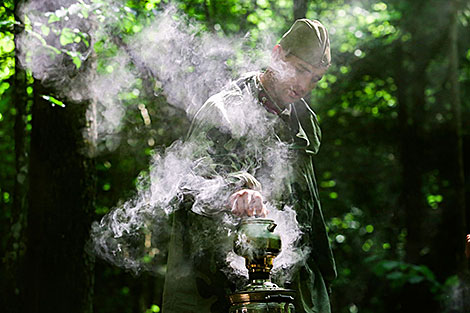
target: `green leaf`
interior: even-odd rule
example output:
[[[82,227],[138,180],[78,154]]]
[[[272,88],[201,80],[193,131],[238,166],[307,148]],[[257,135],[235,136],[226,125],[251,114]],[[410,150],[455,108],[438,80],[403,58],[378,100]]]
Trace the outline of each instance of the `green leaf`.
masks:
[[[418,271],[420,272],[429,280],[433,281],[435,280],[435,276],[433,272],[426,266],[424,265],[420,265]]]
[[[75,65],[78,70],[80,68],[82,63],[80,58],[77,55],[76,57],[72,57],[73,62]]]
[[[251,13],[253,14],[248,15],[247,20],[248,21],[253,24],[255,24],[255,25],[259,23],[259,19],[257,15],[255,13]]]
[[[80,11],[82,15],[85,19],[88,18],[89,14],[89,10],[86,8],[82,8],[84,9],[80,9],[82,10]]]
[[[62,46],[66,46],[66,45],[74,42],[75,41],[75,37],[77,37],[77,35],[69,28],[63,28],[61,33],[59,41]]]
[[[60,21],[60,18],[56,15],[54,13],[50,13],[49,15],[48,24],[54,23],[55,22]]]
[[[381,264],[381,265],[384,269],[389,270],[393,269],[399,266],[400,264],[400,262],[396,261],[383,261]]]
[[[146,263],[150,263],[152,260],[154,258],[148,255],[145,255],[142,259],[143,262]]]
[[[43,95],[41,97],[46,100],[50,102],[51,102],[52,106],[53,106],[57,105],[61,107],[65,107],[65,104],[61,101],[51,96]]]
[[[45,25],[41,25],[41,32],[45,35],[43,36],[48,36],[50,32],[50,28]]]
[[[12,52],[15,48],[15,45],[12,37],[8,36],[4,36],[6,37],[0,37],[0,51],[3,53],[8,53]]]
[[[412,284],[416,284],[422,282],[424,279],[424,277],[420,276],[413,276],[411,277],[410,277],[408,281]]]
[[[0,21],[0,26],[8,26],[6,27],[16,25],[20,25],[22,24],[18,22],[13,20],[7,20],[5,21]]]
[[[398,271],[393,271],[395,272],[392,272],[386,275],[386,278],[392,280],[398,280],[403,278],[404,276],[404,274],[403,273]]]
[[[25,13],[24,18],[24,23],[25,31],[27,32],[32,31],[32,28],[31,21],[27,15]]]

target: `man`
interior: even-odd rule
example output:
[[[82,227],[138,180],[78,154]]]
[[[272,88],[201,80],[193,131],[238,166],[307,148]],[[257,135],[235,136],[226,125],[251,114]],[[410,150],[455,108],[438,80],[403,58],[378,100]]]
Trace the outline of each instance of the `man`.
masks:
[[[231,219],[226,216],[226,207],[230,208],[233,215],[263,217],[269,214],[265,200],[273,208],[294,208],[303,234],[298,244],[309,248],[310,253],[304,263],[293,264],[293,276],[287,279],[288,287],[296,290],[296,312],[330,313],[328,285],[337,275],[320,206],[312,159],[312,155],[318,152],[321,135],[316,116],[302,97],[310,93],[325,73],[330,63],[330,48],[327,30],[320,22],[300,18],[273,49],[271,62],[267,70],[261,73],[249,73],[220,92],[208,99],[195,116],[186,143],[193,146],[193,157],[201,162],[193,170],[211,182],[223,182],[220,188],[213,189],[215,196],[207,196],[207,192],[188,192],[186,207],[178,210],[174,214],[163,303],[163,312],[228,312],[228,305],[225,294],[233,290],[233,284],[221,270],[227,248],[223,223]],[[226,199],[226,206],[216,204],[215,197]],[[206,234],[203,240],[196,234],[202,230]],[[214,245],[215,250],[204,245]]]

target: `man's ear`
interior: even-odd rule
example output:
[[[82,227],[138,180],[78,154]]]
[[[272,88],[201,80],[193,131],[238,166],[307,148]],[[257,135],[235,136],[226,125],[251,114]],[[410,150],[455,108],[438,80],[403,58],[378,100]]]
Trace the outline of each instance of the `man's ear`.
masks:
[[[275,45],[272,51],[272,59],[275,60],[284,59],[285,53],[285,52],[280,44],[276,44],[278,45]]]

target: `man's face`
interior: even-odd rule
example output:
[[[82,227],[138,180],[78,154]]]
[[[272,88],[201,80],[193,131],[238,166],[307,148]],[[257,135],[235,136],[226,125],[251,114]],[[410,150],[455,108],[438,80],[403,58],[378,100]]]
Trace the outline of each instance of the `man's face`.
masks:
[[[273,86],[273,90],[275,101],[282,106],[299,100],[313,90],[326,72],[325,68],[316,67],[291,54],[286,56],[284,52],[280,46],[280,50],[274,57],[271,66],[274,73],[275,82]]]

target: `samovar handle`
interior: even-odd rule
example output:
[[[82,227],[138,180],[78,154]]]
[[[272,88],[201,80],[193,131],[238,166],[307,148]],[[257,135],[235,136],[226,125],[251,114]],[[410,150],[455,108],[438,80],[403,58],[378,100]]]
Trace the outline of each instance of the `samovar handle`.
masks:
[[[273,232],[274,230],[277,226],[277,224],[273,222],[272,222],[267,226],[267,230],[270,232]]]

